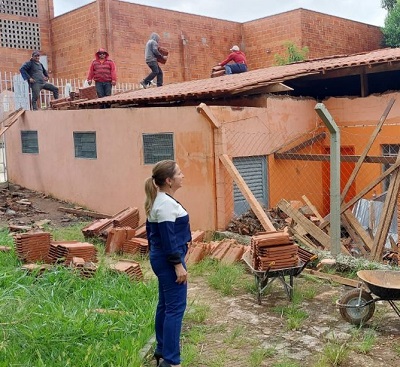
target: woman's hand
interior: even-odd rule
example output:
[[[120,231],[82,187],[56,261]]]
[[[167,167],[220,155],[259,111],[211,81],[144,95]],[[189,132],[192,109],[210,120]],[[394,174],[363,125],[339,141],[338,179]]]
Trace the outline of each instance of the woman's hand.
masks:
[[[188,275],[186,270],[183,266],[181,262],[180,264],[178,264],[174,265],[177,278],[176,282],[179,284],[183,284],[187,282],[187,277]]]

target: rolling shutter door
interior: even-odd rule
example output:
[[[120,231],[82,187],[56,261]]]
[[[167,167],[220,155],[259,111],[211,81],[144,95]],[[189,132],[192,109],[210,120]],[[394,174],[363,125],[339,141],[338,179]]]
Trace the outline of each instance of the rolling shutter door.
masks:
[[[233,163],[255,197],[261,205],[267,206],[267,183],[266,160],[266,156],[256,156],[252,157],[239,157],[233,159]],[[236,184],[234,184],[234,207],[235,215],[239,216],[251,208],[238,188]]]

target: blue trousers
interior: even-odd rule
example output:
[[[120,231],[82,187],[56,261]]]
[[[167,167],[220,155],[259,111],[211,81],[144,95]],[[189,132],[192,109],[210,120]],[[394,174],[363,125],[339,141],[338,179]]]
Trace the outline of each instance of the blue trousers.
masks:
[[[227,75],[232,74],[245,72],[247,71],[247,67],[246,64],[241,64],[233,63],[235,64],[231,64],[225,65],[225,71]]]
[[[156,312],[155,321],[156,343],[157,341],[156,352],[161,354],[166,362],[170,364],[177,365],[181,363],[180,356],[180,337],[183,318],[187,302],[187,284],[177,284],[174,266],[166,260],[165,256],[156,251],[150,253],[150,261],[152,268],[158,279],[159,285],[159,299]],[[183,256],[182,262],[186,268]]]

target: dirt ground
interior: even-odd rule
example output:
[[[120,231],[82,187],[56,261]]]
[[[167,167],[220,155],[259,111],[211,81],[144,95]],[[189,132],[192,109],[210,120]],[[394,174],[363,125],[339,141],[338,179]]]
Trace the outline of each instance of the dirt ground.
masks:
[[[387,302],[377,302],[374,315],[366,325],[360,328],[351,325],[342,318],[334,303],[347,288],[317,279],[311,279],[303,273],[294,280],[294,287],[302,292],[315,293],[314,297],[302,301],[299,307],[308,316],[297,330],[288,330],[287,317],[281,313],[291,303],[278,280],[263,294],[261,306],[257,302],[255,294],[248,291],[240,291],[234,296],[226,297],[209,287],[205,278],[191,276],[189,286],[189,309],[198,306],[206,306],[209,310],[203,326],[207,331],[207,340],[200,340],[196,347],[202,358],[191,363],[191,367],[259,366],[280,367],[366,366],[384,367],[397,366],[400,355],[400,319]],[[2,227],[10,225],[38,227],[48,222],[51,226],[66,226],[93,219],[80,217],[60,211],[59,207],[73,207],[73,205],[33,191],[15,187],[0,190],[0,223]],[[322,355],[327,355],[326,348],[333,350],[334,345],[344,348],[348,347],[349,353],[343,363],[336,362],[328,363],[321,362]],[[262,359],[261,364],[256,364],[252,358],[260,348],[269,352]],[[184,322],[184,334],[194,330],[197,326],[190,322]],[[365,351],[362,347],[370,335],[374,337],[370,350]],[[250,271],[245,275],[252,282],[254,277]],[[188,366],[184,361],[182,366]]]

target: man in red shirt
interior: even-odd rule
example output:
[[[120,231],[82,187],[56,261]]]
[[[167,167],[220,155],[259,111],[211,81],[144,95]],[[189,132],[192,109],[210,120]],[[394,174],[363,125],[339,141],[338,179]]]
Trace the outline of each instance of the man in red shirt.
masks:
[[[225,73],[227,74],[242,73],[247,71],[247,63],[245,54],[241,51],[237,45],[234,45],[230,50],[231,52],[225,60],[218,64],[218,65],[226,67],[225,68]]]
[[[115,86],[117,78],[116,71],[116,67],[114,61],[108,58],[109,56],[108,52],[105,49],[101,48],[95,53],[95,58],[92,62],[90,66],[88,74],[87,79],[88,84],[91,85],[93,79],[95,81],[96,91],[99,98],[111,95],[112,90],[112,86]]]

